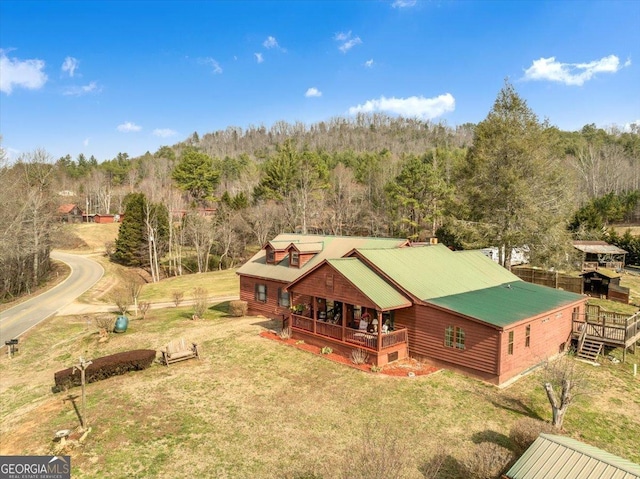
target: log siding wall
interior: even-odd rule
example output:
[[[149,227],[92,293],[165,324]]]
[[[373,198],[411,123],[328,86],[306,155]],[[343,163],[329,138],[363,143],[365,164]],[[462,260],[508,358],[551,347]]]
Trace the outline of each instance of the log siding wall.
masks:
[[[282,314],[289,314],[289,307],[282,307],[278,305],[278,289],[284,290],[288,283],[264,279],[245,276],[240,276],[240,299],[248,302],[248,313],[252,315],[263,315],[269,317],[282,317]],[[264,284],[267,288],[267,302],[262,302],[256,301],[255,296],[255,289],[257,284]]]
[[[374,304],[345,278],[341,275],[329,265],[323,265],[311,275],[307,276],[294,286],[293,291],[294,295],[303,294],[310,296],[322,297],[330,300],[339,301],[371,308],[376,308]]]
[[[453,313],[428,306],[415,305],[414,307],[395,311],[395,327],[406,327],[408,331],[409,355],[415,356],[430,360],[441,361],[479,372],[481,376],[485,378],[486,374],[498,375],[497,352],[500,334],[498,330],[487,325],[475,322]],[[465,350],[445,346],[445,331],[448,326],[461,327],[465,334]]]
[[[574,307],[578,307],[580,314],[584,313],[584,299],[563,308],[542,314],[519,323],[510,328],[506,328],[501,336],[501,347],[502,355],[500,363],[499,382],[501,383],[558,354],[566,348],[571,340],[572,328],[572,315]],[[509,332],[514,332],[513,354],[509,354]],[[530,326],[530,346],[526,347],[526,326]]]

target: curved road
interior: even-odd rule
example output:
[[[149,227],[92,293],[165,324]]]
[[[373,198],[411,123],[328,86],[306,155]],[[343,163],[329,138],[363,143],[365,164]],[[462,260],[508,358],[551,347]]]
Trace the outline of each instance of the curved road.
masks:
[[[71,270],[70,276],[54,288],[34,298],[17,305],[0,313],[0,347],[4,346],[7,340],[19,337],[38,323],[55,314],[62,308],[72,302],[95,284],[103,276],[104,271],[101,265],[94,261],[82,256],[59,252],[51,252],[51,258],[61,261],[70,266]]]

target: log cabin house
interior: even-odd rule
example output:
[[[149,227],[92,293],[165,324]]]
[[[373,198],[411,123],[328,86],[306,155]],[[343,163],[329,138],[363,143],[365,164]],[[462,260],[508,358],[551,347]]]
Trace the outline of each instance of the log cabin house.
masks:
[[[283,318],[294,337],[319,346],[327,346],[347,356],[355,349],[364,349],[372,363],[379,366],[409,356],[419,358],[434,365],[460,371],[495,384],[501,384],[564,350],[572,338],[572,318],[584,314],[585,300],[583,296],[525,282],[477,251],[454,252],[442,245],[415,245],[400,239],[281,234],[268,243],[239,269],[241,299],[247,301],[250,313]]]

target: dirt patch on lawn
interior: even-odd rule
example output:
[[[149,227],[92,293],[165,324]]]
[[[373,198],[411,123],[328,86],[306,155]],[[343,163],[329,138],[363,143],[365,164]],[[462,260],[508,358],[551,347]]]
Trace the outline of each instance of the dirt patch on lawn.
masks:
[[[305,343],[302,341],[290,338],[288,339],[282,339],[276,333],[269,331],[260,332],[260,336],[286,344],[322,357],[332,361],[338,363],[367,372],[373,373],[371,364],[355,364],[348,358],[336,353],[323,354],[320,347]],[[408,358],[390,363],[382,367],[378,374],[399,377],[407,377],[426,376],[440,370],[432,366],[426,365],[412,358]]]

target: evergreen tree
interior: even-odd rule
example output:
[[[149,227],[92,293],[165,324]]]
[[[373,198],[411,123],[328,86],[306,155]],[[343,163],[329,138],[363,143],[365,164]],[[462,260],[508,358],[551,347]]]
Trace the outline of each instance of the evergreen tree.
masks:
[[[144,193],[131,193],[126,196],[124,200],[125,210],[124,217],[120,226],[118,236],[116,240],[114,253],[111,258],[117,262],[126,266],[141,266],[148,262],[145,218],[145,213],[146,199]]]
[[[212,158],[207,155],[192,148],[188,148],[183,153],[179,162],[173,171],[172,176],[178,187],[183,190],[188,191],[194,201],[200,205],[213,198],[213,194],[219,182],[220,174],[214,167]]]
[[[429,153],[420,157],[412,155],[406,159],[399,175],[385,186],[385,190],[389,199],[388,205],[391,217],[394,221],[394,235],[406,236],[411,239],[417,240],[426,235],[433,235],[440,225],[443,214],[444,202],[451,196],[452,190],[444,180],[442,172],[438,166],[433,154]]]
[[[501,252],[501,264],[509,268],[512,248],[527,245],[531,248],[563,248],[567,246],[569,236],[559,233],[566,229],[568,203],[566,177],[559,158],[553,156],[553,143],[547,125],[540,123],[533,112],[516,92],[512,85],[506,81],[486,119],[477,125],[472,146],[468,152],[466,167],[462,169],[459,188],[463,201],[461,212],[466,225],[480,233],[487,246],[497,246]]]

